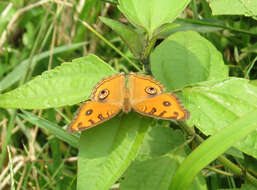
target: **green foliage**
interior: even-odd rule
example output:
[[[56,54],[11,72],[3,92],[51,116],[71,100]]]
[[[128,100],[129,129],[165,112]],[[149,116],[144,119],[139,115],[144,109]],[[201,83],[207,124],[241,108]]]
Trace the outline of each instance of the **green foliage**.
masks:
[[[114,30],[121,38],[124,42],[130,49],[130,50],[136,57],[140,57],[140,54],[142,54],[145,44],[144,36],[137,32],[124,25],[117,21],[103,17],[100,17],[101,21]]]
[[[79,144],[79,136],[75,134],[68,134],[66,131],[56,124],[49,121],[36,116],[27,111],[23,111],[23,114],[20,114],[20,118],[21,117],[26,120],[33,124],[38,126],[43,129],[47,130],[53,134],[58,138],[66,142],[72,146],[77,148]]]
[[[0,4],[0,108],[0,144],[2,144],[0,159],[0,189],[49,189],[106,190],[118,188],[122,190],[162,190],[255,189],[257,185],[256,165],[257,161],[257,92],[256,39],[257,35],[256,18],[256,2],[244,0],[211,1],[167,0],[126,0],[105,2],[92,0],[86,1],[24,1],[20,0]],[[174,91],[191,115],[190,119],[184,122],[174,122],[150,119],[133,112],[119,115],[95,127],[81,133],[70,134],[66,132],[67,126],[75,115],[77,104],[88,99],[96,83],[103,78],[119,72],[127,73],[136,71],[151,74],[167,88],[166,92]],[[10,186],[6,182],[11,171]],[[232,14],[242,16],[219,16]],[[22,109],[34,109],[26,112]]]
[[[225,78],[228,76],[228,71],[227,66],[225,66],[222,59],[222,55],[216,49],[212,44],[195,32],[191,31],[187,32],[178,32],[166,39],[158,46],[155,49],[151,55],[151,66],[152,72],[155,78],[162,82],[169,90],[179,89],[184,87],[187,85],[203,81],[210,80]]]
[[[129,0],[125,1],[119,1],[119,6],[118,6],[120,10],[126,17],[131,23],[144,29],[147,33],[149,37],[150,38],[154,36],[154,32],[160,27],[163,25],[173,21],[180,12],[183,11],[190,1],[188,0],[176,0],[172,1],[166,0],[151,0],[153,1],[143,0],[139,1],[135,0]]]
[[[227,126],[226,128],[215,135],[209,138],[187,157],[176,172],[169,188],[169,190],[174,190],[178,189],[185,190],[187,189],[198,172],[209,163],[212,161],[227,149],[244,137],[257,128],[257,120],[256,122],[257,114],[257,110],[248,113],[243,116],[239,119],[234,121],[231,125]],[[227,141],[223,141],[224,138]],[[201,156],[201,159],[198,157]]]
[[[257,3],[256,1],[238,0],[239,1],[229,0],[224,1],[222,0],[215,0],[210,3],[210,5],[212,9],[214,15],[242,15],[255,17],[257,14]]]
[[[119,118],[115,118],[87,132],[82,133],[80,141],[80,149],[78,167],[78,189],[83,189],[86,187],[93,190],[104,189],[108,189],[123,173],[127,168],[132,160],[134,160],[146,134],[149,125],[151,120],[145,118],[139,117],[134,112]]]
[[[14,90],[4,94],[0,96],[0,106],[3,107],[15,108],[34,109],[40,109],[54,107],[58,107],[66,105],[71,105],[83,101],[89,97],[92,90],[95,84],[102,78],[115,73],[113,69],[105,63],[100,60],[94,55],[92,55],[82,58],[75,59],[72,63],[65,63],[58,67],[52,70],[44,72],[42,75],[37,77],[31,81],[20,87]]]

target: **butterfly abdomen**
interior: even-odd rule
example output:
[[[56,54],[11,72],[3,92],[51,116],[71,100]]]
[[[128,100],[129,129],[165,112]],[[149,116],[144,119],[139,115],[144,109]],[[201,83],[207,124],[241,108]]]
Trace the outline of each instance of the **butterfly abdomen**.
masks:
[[[129,96],[129,92],[128,88],[126,88],[124,100],[122,110],[124,110],[122,111],[126,113],[130,112],[131,108]]]

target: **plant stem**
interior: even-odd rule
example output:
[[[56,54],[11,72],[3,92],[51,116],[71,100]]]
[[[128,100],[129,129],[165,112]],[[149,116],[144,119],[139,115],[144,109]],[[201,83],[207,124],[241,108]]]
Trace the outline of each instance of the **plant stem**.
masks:
[[[9,113],[11,114],[11,117],[7,127],[8,127],[7,132],[3,146],[3,147],[0,160],[0,169],[1,169],[4,163],[6,156],[7,151],[7,147],[11,137],[12,131],[13,127],[14,128],[16,113],[17,115],[17,110],[15,109],[14,108],[13,112]]]
[[[86,22],[79,19],[78,20],[85,26],[98,37],[102,40],[115,51],[119,54],[125,59],[133,66],[139,71],[141,71],[141,69],[133,62],[125,55],[117,48],[110,42],[106,39],[100,34],[92,27],[87,23]]]

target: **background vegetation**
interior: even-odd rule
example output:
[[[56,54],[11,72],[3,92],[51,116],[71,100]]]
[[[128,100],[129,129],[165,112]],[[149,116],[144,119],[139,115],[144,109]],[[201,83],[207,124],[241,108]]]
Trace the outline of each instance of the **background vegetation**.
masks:
[[[119,1],[81,0],[43,0],[39,1],[27,0],[0,1],[0,144],[0,189],[97,189],[146,190],[221,189],[256,189],[257,185],[257,81],[256,55],[257,51],[257,26],[256,22],[257,8],[257,1],[239,0],[215,0],[211,1],[199,0],[123,0]],[[72,119],[81,102],[88,98],[94,85],[102,78],[117,72],[137,72],[151,75],[164,84],[168,91],[174,90],[191,114],[191,118],[185,122],[171,122],[146,118],[132,112],[127,115],[122,114],[101,125],[78,134],[68,134],[65,129]]]

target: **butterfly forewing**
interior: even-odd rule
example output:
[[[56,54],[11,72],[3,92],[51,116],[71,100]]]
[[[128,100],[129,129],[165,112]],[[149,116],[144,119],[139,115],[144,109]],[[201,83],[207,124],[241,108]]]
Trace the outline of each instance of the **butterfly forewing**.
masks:
[[[150,76],[138,75],[134,73],[130,73],[129,78],[129,92],[130,100],[131,104],[133,104],[149,98],[149,93],[148,95],[147,90],[152,88],[156,91],[155,95],[157,95],[162,94],[165,90],[165,89],[161,83],[157,81],[152,77]]]
[[[120,74],[113,75],[109,77],[105,78],[98,83],[96,85],[91,95],[91,100],[94,101],[102,102],[106,103],[117,104],[122,106],[124,100],[125,92],[125,75],[124,73],[120,73]],[[107,95],[106,99],[100,99],[101,95],[104,91],[108,92],[108,97]]]

